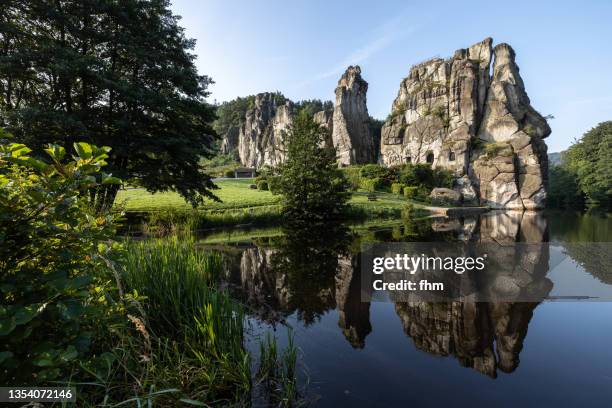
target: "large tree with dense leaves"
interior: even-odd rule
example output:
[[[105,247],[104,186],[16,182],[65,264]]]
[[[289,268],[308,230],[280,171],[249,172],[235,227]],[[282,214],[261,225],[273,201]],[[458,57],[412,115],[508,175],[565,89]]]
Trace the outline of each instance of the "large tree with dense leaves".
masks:
[[[97,0],[44,0],[36,1],[4,0],[0,17],[0,125],[13,133],[18,139],[40,152],[47,143],[70,145],[77,140],[113,147],[108,166],[114,175],[126,180],[134,180],[150,191],[176,190],[195,206],[212,193],[213,182],[198,166],[199,158],[210,156],[215,136],[211,123],[215,118],[214,107],[205,102],[211,78],[197,74],[192,52],[194,41],[186,38],[178,17],[172,14],[167,0],[131,0],[119,1]],[[98,207],[109,207],[115,199],[117,187],[111,186],[93,191]]]

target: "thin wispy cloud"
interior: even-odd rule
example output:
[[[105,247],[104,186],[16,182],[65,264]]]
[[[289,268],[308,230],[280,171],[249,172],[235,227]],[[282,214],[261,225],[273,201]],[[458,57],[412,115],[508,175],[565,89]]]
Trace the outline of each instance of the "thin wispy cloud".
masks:
[[[311,79],[298,84],[296,87],[302,87],[310,83],[337,76],[345,70],[350,65],[362,64],[366,62],[379,52],[387,47],[395,41],[415,32],[420,28],[422,24],[415,24],[409,25],[405,22],[410,21],[407,17],[407,10],[405,10],[383,24],[372,33],[372,37],[366,44],[350,53],[350,54],[327,70],[314,75]]]

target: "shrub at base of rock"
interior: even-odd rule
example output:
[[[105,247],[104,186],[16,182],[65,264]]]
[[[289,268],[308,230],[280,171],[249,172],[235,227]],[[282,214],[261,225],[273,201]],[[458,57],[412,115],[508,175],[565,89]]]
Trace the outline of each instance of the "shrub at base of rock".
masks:
[[[430,197],[432,204],[437,205],[461,205],[461,194],[453,190],[446,188],[435,188],[430,192]]]
[[[382,188],[383,187],[383,183],[381,179],[379,178],[375,178],[371,179],[367,178],[364,178],[360,180],[360,188],[368,192],[373,192]]]
[[[405,187],[403,184],[399,183],[393,183],[391,186],[391,192],[394,194],[398,195],[402,195]]]
[[[414,186],[407,186],[403,188],[403,193],[404,197],[408,199],[412,199],[416,198],[418,190],[418,187]]]

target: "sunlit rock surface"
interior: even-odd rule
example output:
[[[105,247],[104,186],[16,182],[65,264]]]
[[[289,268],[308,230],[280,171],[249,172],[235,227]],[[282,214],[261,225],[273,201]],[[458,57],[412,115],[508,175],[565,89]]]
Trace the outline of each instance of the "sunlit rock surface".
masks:
[[[286,100],[277,105],[275,93],[262,93],[255,96],[254,108],[248,110],[243,124],[239,131],[238,142],[238,153],[240,161],[244,166],[258,168],[265,165],[276,166],[282,163],[285,158],[284,136],[293,121],[294,109],[292,101]]]
[[[455,184],[458,191],[466,193],[467,200],[496,208],[537,210],[544,207],[546,198],[547,166],[546,146],[543,140],[551,132],[546,120],[531,105],[515,60],[515,53],[508,44],[500,44],[493,48],[492,39],[488,38],[468,48],[457,50],[451,59],[435,58],[412,67],[408,76],[401,82],[399,92],[392,106],[392,113],[382,129],[381,150],[382,161],[388,165],[408,163],[430,163],[435,167],[452,170],[458,178],[469,176],[470,183],[477,197],[476,201],[463,179]]]
[[[376,161],[374,141],[369,129],[369,118],[366,101],[366,95],[368,88],[368,84],[361,76],[361,70],[359,66],[350,66],[339,80],[335,93],[336,98],[333,116],[332,138],[338,160],[341,165],[372,163]]]

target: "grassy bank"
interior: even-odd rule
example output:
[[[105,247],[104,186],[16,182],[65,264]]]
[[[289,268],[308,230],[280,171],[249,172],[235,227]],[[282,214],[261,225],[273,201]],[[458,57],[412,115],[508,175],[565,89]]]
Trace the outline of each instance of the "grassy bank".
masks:
[[[250,179],[233,180],[229,179],[216,182],[219,187],[215,192],[222,202],[207,200],[204,206],[194,210],[177,193],[171,192],[152,194],[140,189],[131,189],[120,191],[117,198],[117,205],[134,215],[140,213],[149,232],[168,233],[178,225],[190,230],[195,230],[242,225],[278,225],[282,223],[280,196],[265,191],[248,188],[254,181]],[[348,218],[354,220],[381,219],[398,218],[406,205],[412,204],[417,207],[425,205],[388,192],[376,192],[376,201],[370,201],[366,191],[355,191],[350,199]]]

